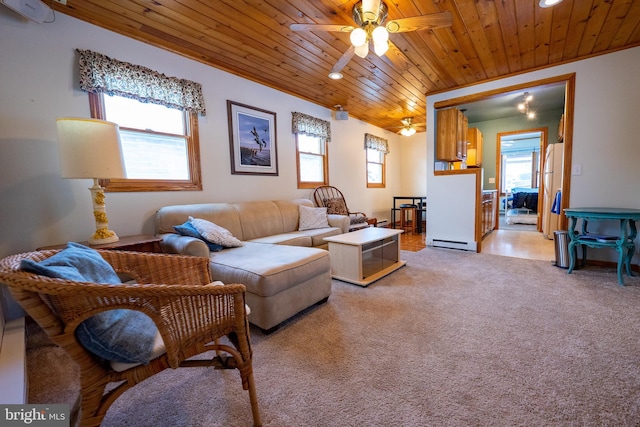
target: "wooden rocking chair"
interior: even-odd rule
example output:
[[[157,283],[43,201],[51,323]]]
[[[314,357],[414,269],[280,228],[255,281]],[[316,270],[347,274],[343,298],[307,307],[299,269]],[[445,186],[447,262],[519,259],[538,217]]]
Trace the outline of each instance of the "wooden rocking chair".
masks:
[[[111,405],[122,393],[146,379],[168,368],[203,366],[221,369],[235,368],[239,370],[243,388],[249,392],[254,426],[261,425],[252,367],[252,354],[245,303],[245,286],[240,284],[210,285],[209,260],[205,258],[160,254],[99,250],[100,255],[120,274],[127,274],[136,284],[109,285],[77,282],[41,276],[20,270],[20,260],[27,258],[38,262],[55,254],[60,250],[45,250],[10,256],[0,262],[0,282],[8,285],[11,294],[24,309],[44,330],[52,341],[62,348],[80,368],[80,395],[72,411],[72,422],[79,412],[79,426],[99,426]],[[88,352],[76,338],[75,331],[81,322],[97,313],[117,308],[137,310],[148,315],[156,325],[164,345],[147,365],[134,364],[118,368]],[[194,356],[211,350],[215,351],[213,357],[205,360],[186,360]],[[122,383],[105,393],[108,383]],[[217,338],[226,337],[231,344],[220,344]]]
[[[362,212],[351,212],[348,208],[344,197],[340,190],[332,186],[319,186],[314,191],[313,196],[316,205],[320,207],[327,207],[327,214],[335,214],[348,215],[351,221],[349,231],[353,231],[358,229],[365,228],[371,225],[375,226],[377,222],[376,218],[368,218],[366,214]]]

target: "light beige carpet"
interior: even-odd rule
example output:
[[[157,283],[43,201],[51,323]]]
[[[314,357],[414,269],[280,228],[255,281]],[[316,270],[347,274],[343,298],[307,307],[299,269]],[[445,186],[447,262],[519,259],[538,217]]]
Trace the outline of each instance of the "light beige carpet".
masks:
[[[294,318],[268,337],[252,329],[255,375],[263,425],[276,427],[326,426],[640,426],[640,278],[625,278],[627,287],[618,286],[614,269],[585,268],[570,274],[546,262],[429,248],[416,252],[402,252],[407,266],[364,289],[335,280],[329,301]],[[124,394],[112,407],[105,419],[103,426],[251,426],[248,394],[242,390],[237,372],[193,368],[163,372]],[[71,403],[74,398],[74,372],[53,347],[42,346],[29,350],[29,398],[32,403]]]

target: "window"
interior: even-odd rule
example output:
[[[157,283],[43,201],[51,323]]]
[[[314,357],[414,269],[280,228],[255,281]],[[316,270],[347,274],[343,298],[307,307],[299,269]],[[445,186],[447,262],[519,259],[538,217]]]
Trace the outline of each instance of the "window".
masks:
[[[386,179],[385,178],[386,173],[385,162],[386,156],[389,152],[388,144],[387,140],[368,133],[365,133],[364,147],[366,151],[367,171],[367,188],[385,188]]]
[[[314,188],[321,185],[328,185],[328,165],[327,144],[324,138],[317,136],[311,136],[306,134],[296,133],[296,150],[297,162],[298,188]]]
[[[537,188],[539,185],[538,161],[539,157],[537,152],[516,152],[502,155],[502,189],[506,192],[511,192],[513,188]]]
[[[368,148],[366,149],[367,165],[367,188],[385,188],[385,160],[386,156],[385,153],[376,149]]]
[[[88,92],[92,118],[112,121],[120,125],[127,179],[100,180],[107,191],[151,191],[202,190],[198,139],[197,114],[206,115],[201,84],[192,81],[168,76],[145,67],[117,60],[93,51],[77,49],[79,64],[79,88]]]
[[[182,111],[156,104],[146,103],[120,96],[89,93],[92,117],[119,123],[127,178],[119,179],[102,180],[102,185],[109,191],[152,191],[202,190],[197,129],[197,117],[195,112]]]

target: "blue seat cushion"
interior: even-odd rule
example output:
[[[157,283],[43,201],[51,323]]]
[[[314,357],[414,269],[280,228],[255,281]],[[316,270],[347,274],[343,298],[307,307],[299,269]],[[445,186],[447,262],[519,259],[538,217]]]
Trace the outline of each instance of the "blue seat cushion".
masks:
[[[149,362],[154,341],[158,331],[153,321],[145,314],[136,310],[120,309],[115,309],[96,314],[82,322],[75,331],[78,341],[89,351],[100,358],[110,361],[126,363],[140,363],[145,364]],[[79,282],[86,282],[98,284],[121,284],[121,280],[109,263],[105,261],[99,253],[93,249],[77,243],[70,242],[65,249],[46,259],[38,262],[28,259],[21,260],[21,270],[48,277]]]

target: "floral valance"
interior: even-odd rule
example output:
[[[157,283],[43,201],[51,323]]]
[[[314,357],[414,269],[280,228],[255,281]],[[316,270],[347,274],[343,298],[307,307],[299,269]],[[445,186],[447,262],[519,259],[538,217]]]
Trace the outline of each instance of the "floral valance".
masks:
[[[365,149],[371,149],[379,151],[385,154],[389,154],[388,142],[386,139],[367,133],[365,135],[365,144],[364,142]]]
[[[201,84],[191,81],[174,77],[170,77],[145,67],[116,60],[96,52],[78,49],[80,72],[80,88],[85,91],[93,93],[103,93],[135,99],[141,102],[157,104],[176,109],[196,112],[203,116],[206,112]]]
[[[323,120],[298,112],[292,112],[292,132],[296,134],[304,134],[317,137],[324,138],[327,142],[331,141],[331,131],[330,122]]]

